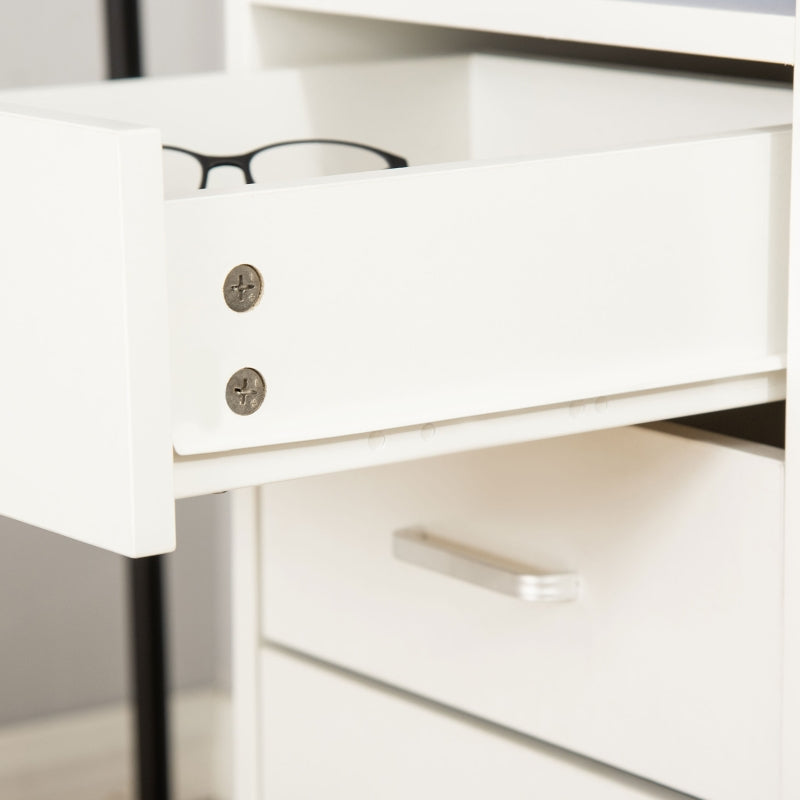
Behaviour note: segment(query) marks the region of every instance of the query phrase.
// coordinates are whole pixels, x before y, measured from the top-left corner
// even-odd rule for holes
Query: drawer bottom
[[[616,770],[368,680],[268,645],[262,650],[261,765],[263,797],[291,800],[324,797],[330,800],[397,800],[457,797],[461,800],[484,800],[488,797],[513,798],[551,797],[560,800],[587,798],[594,800],[677,800],[688,797]]]

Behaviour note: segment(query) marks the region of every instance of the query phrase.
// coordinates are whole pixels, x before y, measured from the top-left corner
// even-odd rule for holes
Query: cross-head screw
[[[263,280],[257,269],[250,264],[240,264],[232,269],[227,275],[223,287],[223,296],[228,307],[236,312],[245,312],[253,308],[259,302],[263,288]]]
[[[254,413],[261,407],[266,395],[266,385],[262,375],[253,368],[243,368],[234,373],[228,381],[226,389],[226,401],[229,407],[234,413],[247,416]]]

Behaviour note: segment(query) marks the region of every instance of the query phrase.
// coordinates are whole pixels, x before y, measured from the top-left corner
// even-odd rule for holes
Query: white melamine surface
[[[229,0],[229,3],[367,17],[593,43],[791,64],[794,51],[794,4],[789,0],[672,0],[532,0],[528,2],[509,0],[450,2],[446,0]]]
[[[0,160],[0,215],[3,219],[0,252],[5,288],[0,294],[0,371],[5,385],[0,397],[0,513],[127,555],[146,555],[174,548],[174,521],[169,424],[168,328],[157,131],[118,123],[108,123],[2,105],[0,115],[3,150]]]
[[[648,429],[629,428],[277,484],[261,488],[263,633],[266,637],[700,797],[739,800],[777,796],[779,756],[783,515],[783,464],[776,451],[755,445],[716,444]],[[578,573],[583,586],[579,601],[561,605],[530,605],[393,559],[392,533],[408,526],[545,571]]]
[[[261,750],[262,797],[287,800],[323,797],[333,800],[394,800],[448,798],[479,800],[495,797],[516,800],[545,797],[561,800],[679,800],[685,796],[538,743],[327,668],[267,646],[261,652],[260,675],[264,691],[261,707]]]

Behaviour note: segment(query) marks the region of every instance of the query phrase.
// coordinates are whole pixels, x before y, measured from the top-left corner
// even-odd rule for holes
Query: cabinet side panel
[[[800,104],[795,92],[794,101],[793,150],[791,184],[792,190],[788,295],[786,452],[784,591],[784,630],[782,752],[782,800],[792,800],[800,795],[800,760],[796,757],[800,746],[800,204],[797,199],[800,188],[800,160],[797,155],[800,138]],[[800,43],[800,27],[796,31],[796,42]]]
[[[172,550],[174,535],[169,427],[168,359],[159,143],[157,131],[59,116],[5,106],[0,111],[2,190],[0,194],[0,264],[5,284],[0,296],[0,372],[5,388],[0,394],[0,513],[129,556]]]

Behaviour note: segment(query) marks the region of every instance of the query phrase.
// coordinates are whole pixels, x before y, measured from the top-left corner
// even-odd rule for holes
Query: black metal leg
[[[137,795],[140,800],[170,800],[168,704],[163,589],[162,556],[130,560],[129,571],[134,710],[136,721],[136,763]],[[138,0],[105,0],[108,72],[111,79],[141,77],[142,65]]]
[[[137,77],[142,76],[142,64],[138,4],[137,0],[105,0],[105,11],[107,46],[107,57],[109,77],[113,79]]]
[[[137,755],[137,795],[140,800],[168,800],[170,795],[169,754],[169,736],[162,565],[163,556],[153,556],[139,559],[131,559],[129,563],[129,579],[131,591],[132,633]]]

